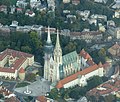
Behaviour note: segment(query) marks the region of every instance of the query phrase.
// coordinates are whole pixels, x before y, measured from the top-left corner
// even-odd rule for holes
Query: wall
[[[1,62],[0,60],[0,67],[5,67],[3,66],[7,63],[8,57],[7,55]]]
[[[85,75],[86,79],[88,79],[93,76],[98,76],[96,75],[100,76],[99,72],[102,74],[104,72],[100,72],[100,70],[98,69],[96,70],[95,70]]]
[[[28,59],[28,65],[32,65],[34,62],[34,56],[31,57],[26,59]]]
[[[72,87],[78,84],[79,83],[78,78],[74,80],[66,84],[65,83],[63,87],[66,88]]]
[[[11,80],[12,76],[14,78],[16,78],[15,75],[15,73],[4,72],[0,72],[0,76],[9,77]]]

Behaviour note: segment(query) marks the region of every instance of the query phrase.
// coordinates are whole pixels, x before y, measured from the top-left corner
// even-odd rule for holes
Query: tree
[[[28,81],[32,81],[32,82],[36,80],[36,74],[32,73],[28,74],[27,74],[25,79]]]
[[[32,96],[28,96],[29,101],[30,101],[34,98]]]
[[[50,92],[48,97],[52,98],[53,99],[58,99],[58,92],[57,88],[55,88],[50,91],[52,92]]]
[[[74,42],[70,42],[65,46],[64,51],[65,54],[73,51],[76,50],[76,43]]]
[[[94,88],[102,83],[103,83],[102,78],[98,76],[94,76],[92,77],[88,80],[87,81],[87,90],[89,90],[93,88]],[[94,83],[94,84],[93,85],[93,83]]]
[[[94,25],[96,24],[92,24],[88,26],[91,26],[89,27],[91,31],[97,31],[98,30],[98,26]]]
[[[37,32],[33,31],[32,31],[29,33],[30,41],[29,43],[31,48],[32,48],[32,52],[36,52],[34,51],[37,50],[39,47],[39,40]]]
[[[21,49],[21,51],[28,53],[31,53],[31,48],[28,46],[22,46]]]
[[[98,53],[99,56],[104,56],[105,57],[106,56],[106,52],[104,48],[101,48],[99,52]]]
[[[94,96],[90,96],[90,102],[97,102],[96,97]]]
[[[0,99],[4,98],[4,97],[1,93],[0,95]]]
[[[74,90],[70,92],[69,95],[70,98],[76,99],[76,100],[80,98],[79,91],[78,90]]]
[[[115,96],[111,94],[107,95],[109,96],[105,96],[104,100],[105,98],[105,102],[116,102],[116,96]]]

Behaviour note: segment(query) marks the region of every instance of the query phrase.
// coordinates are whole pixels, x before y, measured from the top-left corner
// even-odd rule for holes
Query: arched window
[[[66,77],[68,73],[67,74],[67,69],[66,72]]]

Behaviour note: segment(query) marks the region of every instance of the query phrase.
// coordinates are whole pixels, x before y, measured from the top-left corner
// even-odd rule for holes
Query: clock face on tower
[[[54,54],[57,55],[55,56],[62,55],[62,51],[60,49],[58,50],[54,50]]]

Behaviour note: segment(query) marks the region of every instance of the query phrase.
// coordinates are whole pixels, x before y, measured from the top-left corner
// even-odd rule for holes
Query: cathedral
[[[84,50],[84,49],[79,53],[81,54],[77,54],[77,52],[75,51],[69,53],[65,55],[62,55],[62,50],[60,44],[59,36],[59,32],[57,29],[57,35],[55,47],[53,47],[52,42],[50,36],[50,29],[48,26],[48,34],[46,44],[44,47],[44,53],[45,51],[44,60],[44,78],[51,82],[57,82],[66,78],[80,71],[81,72],[86,68],[90,67],[88,66],[92,66],[94,65],[94,70],[96,70],[95,68],[99,68],[98,67],[92,60],[91,56],[87,53]],[[103,73],[99,74],[97,70],[97,73],[97,74],[103,76]],[[92,67],[91,68],[92,70]]]

